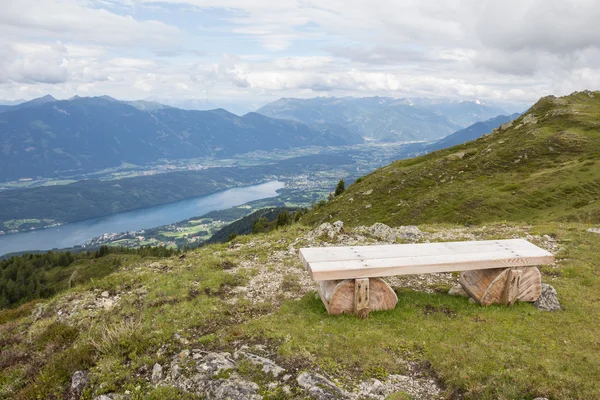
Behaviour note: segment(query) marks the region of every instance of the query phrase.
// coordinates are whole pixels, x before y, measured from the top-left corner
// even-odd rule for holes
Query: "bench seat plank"
[[[300,249],[300,254],[305,266],[311,273],[314,280],[319,281],[324,280],[347,279],[428,273],[531,266],[551,263],[555,260],[552,254],[522,239],[452,242],[371,246],[307,248]]]

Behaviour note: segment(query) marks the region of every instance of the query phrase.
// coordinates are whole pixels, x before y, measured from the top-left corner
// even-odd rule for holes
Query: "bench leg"
[[[541,274],[538,268],[534,267],[519,267],[517,268],[504,268],[480,270],[466,271],[462,272],[459,281],[461,285],[470,296],[480,304],[485,306],[493,304],[498,304],[513,305],[516,301],[529,302],[533,302],[537,300],[541,293]]]
[[[379,278],[352,279],[329,281],[316,281],[319,294],[327,310],[330,315],[337,315],[345,313],[351,314],[352,313],[359,315],[373,311],[393,309],[396,305],[398,300],[396,294],[386,282]],[[359,281],[362,282],[358,294],[363,293],[360,297],[360,301],[356,302],[357,290]]]
[[[505,285],[504,292],[502,298],[501,303],[508,306],[513,305],[518,299],[519,292],[521,279],[523,275],[523,271],[515,269],[509,269],[507,275],[507,279]]]
[[[355,279],[354,304],[354,314],[361,318],[366,318],[368,315],[370,310],[369,307],[369,278],[363,278],[361,279]]]

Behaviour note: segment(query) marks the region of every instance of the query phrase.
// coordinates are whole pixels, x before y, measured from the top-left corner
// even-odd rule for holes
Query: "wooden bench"
[[[364,246],[304,248],[300,249],[300,258],[317,283],[319,294],[329,314],[354,313],[365,318],[369,311],[393,309],[397,302],[397,295],[381,277],[401,275],[463,271],[459,281],[467,293],[482,306],[496,303],[510,305],[517,301],[536,301],[541,292],[541,275],[536,265],[549,264],[554,261],[554,255],[522,239],[500,240]]]

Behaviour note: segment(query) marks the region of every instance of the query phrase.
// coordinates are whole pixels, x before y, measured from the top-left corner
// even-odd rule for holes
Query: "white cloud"
[[[597,88],[600,83],[600,14],[597,0],[444,0],[370,0],[117,0],[19,0],[0,5],[0,98],[35,96],[45,92],[66,97],[76,94],[108,94],[118,98],[195,96],[199,98],[238,99],[242,102],[265,102],[281,96],[349,95],[438,96],[529,102],[548,93],[563,94],[576,90]]]
[[[23,53],[19,53],[14,46],[6,45],[0,49],[0,83],[5,82],[28,83],[48,83],[53,84],[66,82],[68,79],[68,52],[66,47],[62,43],[58,42],[49,46],[36,46]]]
[[[129,15],[119,15],[104,9],[89,7],[90,2],[75,0],[24,0],[10,1],[1,4],[0,21],[0,33],[4,38],[17,37],[43,37],[84,43],[101,44],[116,46],[141,46],[157,49],[176,46],[179,32],[177,28],[156,20],[138,21]]]

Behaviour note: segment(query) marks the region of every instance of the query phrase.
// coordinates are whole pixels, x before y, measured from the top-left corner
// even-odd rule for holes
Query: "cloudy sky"
[[[208,99],[214,104],[249,109],[281,97],[348,96],[441,97],[527,104],[546,94],[564,95],[576,90],[600,89],[600,4],[595,0],[202,0],[0,0],[0,99],[28,99],[49,93],[58,98],[106,94],[121,99]]]

